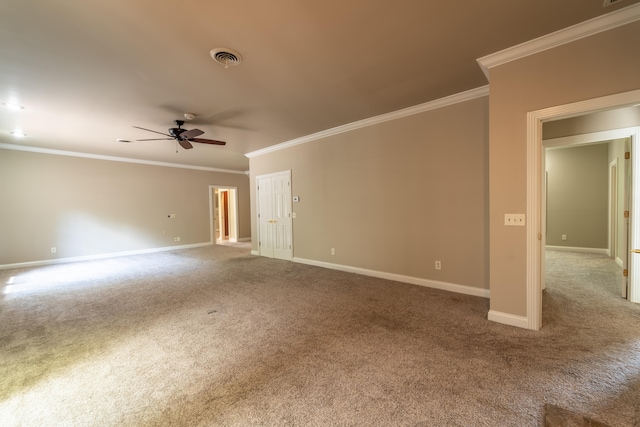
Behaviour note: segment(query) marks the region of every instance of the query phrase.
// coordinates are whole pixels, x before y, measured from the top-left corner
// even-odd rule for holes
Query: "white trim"
[[[542,276],[541,271],[544,261],[541,255],[541,248],[546,245],[543,224],[544,219],[541,210],[543,206],[542,195],[543,180],[542,173],[544,162],[543,148],[541,144],[536,146],[527,145],[527,204],[526,211],[527,223],[526,240],[527,244],[526,251],[526,305],[527,321],[526,328],[533,330],[539,330],[542,325]],[[529,112],[527,116],[527,138],[536,141],[542,141],[542,122]],[[528,285],[535,282],[535,286]]]
[[[253,250],[251,250],[251,255],[258,256],[260,256],[260,252],[256,250],[251,249]]]
[[[640,89],[626,92],[530,112],[527,115],[527,235],[526,241],[527,251],[526,269],[527,329],[539,330],[542,325],[542,297],[541,268],[542,264],[541,249],[545,243],[544,233],[541,228],[542,222],[542,191],[543,175],[541,159],[547,142],[542,140],[542,122],[589,114],[608,109],[619,108],[636,104],[640,101]],[[538,240],[538,233],[542,235],[542,240]]]
[[[250,237],[245,237],[241,238],[238,238],[237,241],[240,242],[251,242],[252,240],[252,238]]]
[[[243,171],[215,168],[200,166],[163,162],[139,159],[110,156],[86,153],[52,149],[3,143],[0,143],[0,149],[5,149],[9,150],[31,152],[45,154],[84,158],[109,161],[114,161],[128,163],[132,163],[156,166],[179,168],[217,172],[248,175],[249,171]]]
[[[527,317],[514,315],[512,314],[500,312],[493,310],[489,310],[488,315],[488,320],[507,325],[522,328],[528,328],[528,322]]]
[[[304,264],[346,272],[384,279],[416,285],[443,290],[458,293],[486,298],[490,298],[490,290],[445,282],[426,279],[372,270],[350,266],[294,257],[293,262]]]
[[[202,243],[154,248],[138,250],[99,254],[84,256],[61,258],[46,260],[26,262],[0,265],[0,270],[50,265],[93,260],[126,256],[146,254],[153,253],[176,250],[194,248],[208,246],[212,246],[211,242],[205,242],[207,243]]]
[[[627,138],[631,135],[639,131],[640,127],[629,127],[627,128],[623,128],[598,132],[595,132],[551,139],[547,139],[543,140],[543,144],[546,149],[565,148],[568,146],[579,145],[583,145],[593,143],[599,143],[610,142],[611,140]]]
[[[483,86],[471,90],[449,96],[425,103],[392,112],[380,115],[332,128],[305,136],[288,141],[251,152],[245,154],[246,157],[251,158],[256,157],[277,151],[324,138],[370,126],[437,109],[489,95],[489,86]]]
[[[489,70],[494,67],[513,61],[550,49],[599,33],[640,20],[640,3],[638,3],[583,22],[523,43],[477,59],[479,64],[489,81]]]
[[[291,181],[292,170],[290,169],[286,169],[288,170],[284,170],[276,172],[264,174],[259,175],[255,177],[256,183],[256,189],[257,187],[257,182],[259,179],[270,178],[287,174],[290,181]]]
[[[600,254],[609,255],[609,250],[606,248],[595,248],[579,247],[559,246],[547,245],[546,248],[547,250],[566,251],[572,252],[591,253],[595,253]]]
[[[618,191],[619,185],[618,158],[616,157],[615,159],[609,162],[608,177],[608,213],[607,232],[608,230],[607,242],[608,248],[607,255],[611,257],[616,256],[616,252],[619,246],[617,241],[618,237],[617,229],[618,213]],[[607,148],[611,148],[609,144]],[[613,180],[612,177],[616,177]]]

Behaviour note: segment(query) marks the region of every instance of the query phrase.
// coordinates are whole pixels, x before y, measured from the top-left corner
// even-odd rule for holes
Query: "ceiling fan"
[[[185,124],[183,120],[175,120],[174,122],[178,127],[168,129],[168,134],[136,126],[132,126],[135,128],[163,135],[167,137],[166,138],[137,139],[136,141],[170,140],[174,140],[185,149],[189,149],[193,148],[192,142],[216,145],[226,145],[227,142],[200,138],[196,138],[204,133],[204,132],[198,129],[187,130],[180,127]]]

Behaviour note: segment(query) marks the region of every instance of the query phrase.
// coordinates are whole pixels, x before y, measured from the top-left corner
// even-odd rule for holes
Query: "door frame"
[[[527,329],[538,330],[542,327],[542,282],[544,267],[543,247],[545,247],[543,199],[544,173],[544,148],[542,137],[542,126],[543,122],[585,115],[601,111],[632,106],[640,103],[640,90],[636,90],[618,94],[532,111],[527,114],[527,212],[528,224],[526,232],[526,281]],[[630,269],[631,273],[630,300],[634,302],[640,302],[640,284],[635,283],[635,267],[632,262]],[[640,214],[640,197],[634,199],[631,212]],[[640,245],[640,234],[634,229],[640,226],[636,221],[632,221],[632,236],[637,238]],[[640,142],[640,131],[632,136],[632,153],[634,144]],[[632,156],[632,162],[640,162],[639,156]],[[632,177],[640,184],[639,173]],[[640,265],[640,259],[636,264]]]
[[[611,257],[617,262],[619,256],[618,249],[619,245],[618,240],[618,202],[619,204],[618,196],[619,180],[618,159],[616,158],[610,162],[608,171],[609,177],[608,222],[608,243],[609,247],[608,254]]]
[[[238,187],[225,185],[209,185],[209,216],[210,238],[210,244],[216,244],[215,229],[214,221],[215,215],[215,208],[214,195],[216,189],[228,191],[230,193],[229,197],[233,199],[229,204],[228,216],[229,215],[228,221],[230,226],[229,229],[229,242],[238,242],[239,236],[239,228],[238,213],[239,209],[238,204]]]

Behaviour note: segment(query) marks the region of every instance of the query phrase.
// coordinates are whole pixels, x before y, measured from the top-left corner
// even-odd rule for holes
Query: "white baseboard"
[[[251,253],[251,255],[259,256],[260,254],[261,253],[257,250],[252,250]]]
[[[245,237],[241,238],[238,238],[237,241],[240,242],[251,242],[251,237]]]
[[[529,328],[528,323],[528,318],[525,316],[521,316],[500,312],[494,310],[490,310],[488,314],[488,320],[503,324],[522,328],[527,329]]]
[[[620,267],[623,267],[623,260],[618,257],[617,256],[615,260],[616,264]]]
[[[546,249],[552,250],[563,251],[581,252],[588,253],[594,253],[607,254],[609,253],[607,248],[592,248],[578,247],[560,246],[556,246],[546,245]]]
[[[212,246],[211,242],[164,247],[139,250],[118,252],[75,257],[59,258],[47,260],[35,261],[0,265],[0,270],[29,267],[49,265],[92,260],[134,255],[146,254],[167,251],[194,248],[206,246]]]
[[[312,260],[302,258],[294,257],[293,262],[316,266],[336,270],[374,277],[417,285],[458,293],[487,298],[489,298],[490,294],[489,290],[485,289],[468,286],[420,278],[378,271],[355,267]]]

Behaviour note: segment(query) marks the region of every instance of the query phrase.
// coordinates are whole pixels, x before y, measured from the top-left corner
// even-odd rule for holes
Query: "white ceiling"
[[[487,81],[475,59],[635,3],[640,0],[624,0],[605,8],[602,0],[497,0],[450,2],[419,0],[267,0],[179,0],[3,0],[0,4],[0,101],[21,104],[24,110],[0,109],[0,143],[243,171],[248,169],[248,160],[243,154],[313,133],[486,85]],[[187,111],[199,116],[184,127],[204,130],[202,137],[227,141],[226,147],[195,144],[193,150],[184,150],[171,141],[116,142],[117,138],[131,139],[154,138],[154,134],[133,128],[137,126],[164,132]],[[220,47],[235,49],[243,56],[243,64],[226,69],[210,59],[209,50]],[[28,136],[19,140],[9,133],[20,129]]]

